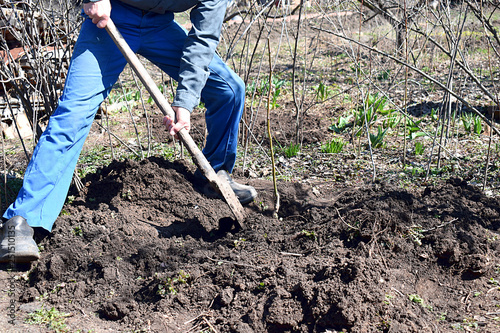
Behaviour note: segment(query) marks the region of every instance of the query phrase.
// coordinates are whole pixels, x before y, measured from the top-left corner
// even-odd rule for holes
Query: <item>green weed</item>
[[[432,306],[428,305],[426,305],[422,297],[421,297],[417,294],[409,294],[408,296],[410,301],[416,303],[425,308],[432,311],[433,310]]]
[[[256,81],[252,81],[252,83],[247,85],[246,90],[246,94],[251,97],[254,93],[259,96],[267,94],[269,89],[269,81],[268,77],[263,77],[260,81],[259,86]],[[288,84],[286,80],[277,78],[278,77],[272,77],[272,85],[274,88],[274,95],[278,95],[281,93],[281,89]]]
[[[190,278],[190,274],[184,271],[185,270],[180,270],[176,276],[174,277],[167,277],[164,283],[160,283],[158,286],[157,294],[162,296],[166,294],[170,294],[175,295],[178,293],[178,285],[183,284],[187,284]]]
[[[25,323],[30,324],[42,325],[51,330],[57,333],[62,332],[68,332],[69,330],[65,324],[66,318],[71,314],[60,312],[53,307],[49,310],[45,309],[42,305],[42,308],[34,312],[29,314],[27,318],[25,319]]]
[[[164,94],[165,94],[165,90],[166,86],[162,84],[157,86],[161,93]],[[153,104],[154,102],[154,101],[153,97],[150,96],[147,101],[148,104]]]
[[[355,118],[355,124],[358,126],[362,126],[365,122],[365,115],[366,117],[366,121],[369,127],[371,123],[376,121],[378,116],[376,112],[375,113],[373,108],[366,108],[366,110],[362,107],[359,108],[353,112],[353,114]]]
[[[381,72],[377,75],[376,79],[380,81],[387,80],[388,80],[390,76],[390,70],[385,70]]]
[[[445,312],[443,313],[442,313],[438,316],[437,320],[438,318],[438,321],[446,321],[447,317],[447,313]]]
[[[465,132],[468,133],[473,133],[478,135],[481,134],[482,130],[482,121],[480,117],[478,115],[470,113],[464,113],[461,117],[462,123],[464,127]]]
[[[473,119],[473,131],[475,134],[480,135],[482,131],[483,125],[482,127],[482,122],[481,118],[477,115],[475,115]]]
[[[340,133],[344,131],[346,129],[351,126],[350,123],[350,121],[353,117],[353,115],[348,115],[347,117],[341,116],[340,117],[337,122],[336,124],[332,124],[328,129],[333,131],[336,133]]]
[[[361,126],[366,123],[369,128],[373,122],[374,123],[377,121],[378,115],[383,115],[385,116],[392,115],[395,110],[387,108],[387,99],[385,96],[379,97],[378,93],[373,94],[368,94],[364,102],[364,105],[353,111],[353,113],[355,118],[354,122],[356,126]],[[397,120],[397,118],[391,118],[392,124],[388,123],[386,124],[394,126]],[[362,131],[358,129],[356,135],[360,135]]]
[[[402,118],[400,115],[394,112],[390,114],[389,114],[385,120],[383,122],[383,127],[386,128],[394,128],[398,125]]]
[[[337,138],[333,138],[330,142],[325,143],[321,148],[321,152],[324,153],[340,153],[345,145],[346,143],[341,139]]]
[[[233,244],[235,248],[239,246],[244,242],[247,240],[244,238],[239,238],[238,240],[234,240],[233,243]]]
[[[422,155],[425,149],[424,144],[420,142],[415,142],[415,155]]]
[[[141,97],[141,94],[139,90],[134,86],[133,88],[129,88],[125,87],[122,89],[116,89],[112,90],[110,94],[108,96],[108,100],[109,104],[113,104],[126,101],[139,101]]]
[[[417,245],[421,246],[422,244],[422,240],[424,237],[423,232],[421,226],[414,226],[408,229],[408,235]]]
[[[422,123],[423,119],[421,119],[415,122],[415,121],[409,118],[407,120],[408,140],[413,140],[419,137],[425,136],[427,134],[421,130],[420,125]]]
[[[385,144],[383,141],[388,129],[382,129],[382,126],[378,126],[378,129],[377,134],[372,134],[371,132],[369,136],[370,138],[371,146],[374,148],[380,148],[384,146]]]
[[[299,144],[290,143],[289,145],[283,148],[283,154],[288,158],[294,157],[297,156],[300,151],[301,147],[301,145]]]
[[[66,201],[67,204],[71,205],[74,201],[76,199],[74,195],[68,195]]]
[[[81,236],[83,235],[83,231],[81,227],[79,226],[77,226],[73,228],[72,233],[76,236]]]
[[[332,92],[331,88],[326,85],[322,82],[319,83],[319,84],[313,87],[314,88],[316,92],[316,96],[317,100],[322,101],[324,101],[329,98],[332,93]]]
[[[302,230],[301,232],[301,236],[302,235],[315,241],[317,240],[317,237],[314,231]]]
[[[435,122],[438,120],[438,114],[437,116],[438,109],[434,108],[432,108],[430,114],[431,119],[434,123]]]

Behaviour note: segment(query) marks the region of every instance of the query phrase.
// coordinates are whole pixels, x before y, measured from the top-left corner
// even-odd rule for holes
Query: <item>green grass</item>
[[[422,155],[425,149],[424,145],[422,144],[424,143],[419,142],[415,142],[415,155]]]
[[[321,152],[324,153],[340,153],[342,150],[346,143],[341,139],[337,138],[333,138],[332,140],[324,144],[321,148]]]
[[[290,143],[289,145],[283,148],[283,154],[288,158],[294,157],[297,156],[300,151],[301,147],[301,145],[299,144]]]
[[[57,333],[64,332],[70,332],[65,322],[67,317],[71,314],[60,312],[53,307],[49,310],[45,309],[42,305],[42,308],[34,312],[29,314],[27,318],[25,319],[25,323],[36,325],[44,326],[52,331]]]

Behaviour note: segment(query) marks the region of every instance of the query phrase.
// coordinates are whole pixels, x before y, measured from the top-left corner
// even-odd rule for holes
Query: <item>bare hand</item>
[[[85,14],[89,16],[94,24],[99,28],[104,28],[107,24],[110,17],[111,5],[109,0],[99,0],[101,1],[85,3],[84,2],[83,7]]]
[[[172,108],[175,112],[176,118],[175,120],[169,117],[170,116],[165,116],[163,122],[166,128],[169,133],[177,138],[177,133],[184,127],[189,133],[190,127],[190,112],[186,109],[181,107],[173,106]]]

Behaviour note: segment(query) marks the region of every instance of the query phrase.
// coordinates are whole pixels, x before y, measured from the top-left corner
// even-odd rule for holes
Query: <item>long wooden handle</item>
[[[217,186],[228,204],[241,228],[244,228],[244,211],[242,206],[238,199],[230,187],[229,183],[225,180],[218,177],[209,162],[197,146],[187,130],[183,128],[177,134],[179,138],[183,143],[192,156],[195,163],[209,181]],[[106,30],[148,91],[163,114],[175,120],[175,113],[136,55],[131,49],[110,18],[106,26]]]

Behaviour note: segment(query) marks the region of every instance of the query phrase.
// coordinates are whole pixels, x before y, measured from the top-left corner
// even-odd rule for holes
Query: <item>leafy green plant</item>
[[[377,75],[377,80],[381,81],[386,80],[388,80],[390,76],[390,70],[385,70],[381,72]]]
[[[424,144],[420,142],[415,142],[415,155],[422,155],[425,149]]]
[[[434,108],[432,108],[430,114],[431,119],[434,123],[435,122],[438,120],[438,114],[437,116],[438,109]]]
[[[285,86],[287,83],[285,80],[276,78],[277,77],[273,77],[272,80],[272,84],[274,88],[274,90],[272,94],[271,104],[272,108],[276,108],[280,106],[277,103],[277,99],[278,97],[281,93],[281,88]]]
[[[160,84],[159,86],[158,84],[158,88],[163,95],[165,92],[165,86],[164,84]],[[147,101],[148,104],[153,104],[154,102],[154,101],[153,97],[150,96]]]
[[[402,118],[399,114],[395,112],[391,112],[391,113],[387,115],[387,118],[383,120],[383,127],[386,128],[394,128],[398,125]]]
[[[74,195],[68,195],[66,201],[67,204],[71,205],[74,201],[76,199]]]
[[[414,302],[421,305],[424,303],[423,299],[417,294],[412,294],[408,295],[410,301]]]
[[[326,85],[322,82],[321,81],[318,85],[314,86],[314,88],[316,92],[316,96],[317,100],[322,101],[324,101],[329,98],[332,92],[331,88]]]
[[[178,293],[177,286],[181,284],[187,284],[189,279],[190,279],[190,274],[184,271],[185,270],[180,270],[176,276],[174,277],[167,277],[164,283],[162,283],[158,284],[158,287],[157,294],[160,295],[170,294],[175,295]]]
[[[378,92],[374,94],[369,94],[366,99],[365,103],[367,108],[373,109],[375,113],[376,112],[385,115],[392,113],[395,109],[389,109],[387,108],[387,104],[388,100],[385,96],[379,97],[379,96]]]
[[[68,332],[69,330],[67,327],[65,322],[67,317],[71,314],[59,312],[53,306],[49,311],[42,306],[39,310],[29,314],[27,318],[25,319],[25,323],[31,324],[42,325],[51,330],[57,333],[64,332]]]
[[[234,240],[233,243],[234,247],[237,247],[244,243],[246,240],[245,238],[239,238],[238,240]]]
[[[391,304],[391,300],[395,297],[394,296],[387,294],[385,296],[385,300],[383,301],[386,305],[390,305]]]
[[[447,317],[447,313],[445,312],[443,313],[441,313],[438,317],[437,319],[440,321],[446,321]]]
[[[341,139],[337,138],[333,138],[332,140],[322,145],[321,150],[322,153],[340,153],[345,145],[345,142]]]
[[[302,230],[301,232],[301,236],[302,235],[315,241],[317,240],[317,237],[314,231]]]
[[[77,226],[73,228],[73,231],[72,231],[75,236],[81,236],[83,235],[83,231],[81,227],[79,226]]]
[[[340,133],[342,132],[350,126],[350,120],[352,119],[353,115],[349,115],[345,117],[341,115],[336,124],[332,124],[328,129],[333,131],[336,133]]]
[[[378,93],[373,94],[368,94],[364,102],[364,105],[353,111],[354,116],[355,118],[354,122],[356,126],[362,126],[365,122],[366,117],[366,122],[369,128],[371,124],[376,122],[379,114],[384,116],[394,114],[392,113],[396,110],[387,108],[387,99],[385,96],[379,97]],[[397,119],[393,117],[391,119],[393,127]],[[355,135],[360,135],[362,131],[358,130]]]
[[[108,97],[108,100],[110,104],[114,104],[119,102],[128,101],[139,101],[141,96],[141,94],[139,90],[135,87],[131,88],[128,88],[124,87],[122,91],[122,89],[118,89],[112,90]]]
[[[301,148],[300,144],[294,144],[292,141],[289,145],[283,148],[283,154],[288,158],[295,157],[300,152],[300,148]]]
[[[246,87],[246,94],[250,96],[254,94],[261,95],[266,95],[269,89],[269,78],[263,77],[259,85],[254,81]],[[274,93],[273,95],[277,96],[281,93],[281,89],[288,84],[286,80],[277,78],[278,77],[272,77],[272,85],[274,88]]]
[[[411,120],[413,119],[408,118],[406,123],[407,125],[408,134],[408,138],[409,140],[413,140],[419,137],[425,136],[427,134],[421,130],[420,125],[422,123],[423,119],[421,119],[417,121]]]
[[[464,127],[465,132],[467,133],[471,133],[471,129],[472,119],[471,114],[467,113],[464,113],[461,117],[462,123]]]
[[[363,107],[359,107],[358,110],[354,110],[353,114],[355,118],[355,121],[354,121],[357,126],[361,126],[364,124],[365,120],[365,114],[366,116],[366,120],[369,127],[371,123],[376,121],[378,116],[375,112],[373,108],[366,108],[366,111]]]
[[[468,133],[474,133],[478,135],[481,134],[483,126],[482,125],[482,121],[480,117],[478,115],[470,113],[463,113],[461,117],[462,123],[464,127],[465,132]]]
[[[411,301],[420,305],[425,308],[432,311],[433,309],[434,308],[430,305],[426,305],[424,302],[423,298],[421,297],[417,294],[409,294],[408,296],[410,301]]]
[[[388,129],[383,129],[382,126],[378,126],[378,129],[377,134],[374,134],[370,133],[369,138],[370,138],[371,146],[374,148],[380,148],[384,146],[384,142],[383,141]]]
[[[481,118],[477,115],[474,115],[473,120],[473,132],[478,135],[480,135],[482,131],[483,125],[482,127],[482,122]]]

